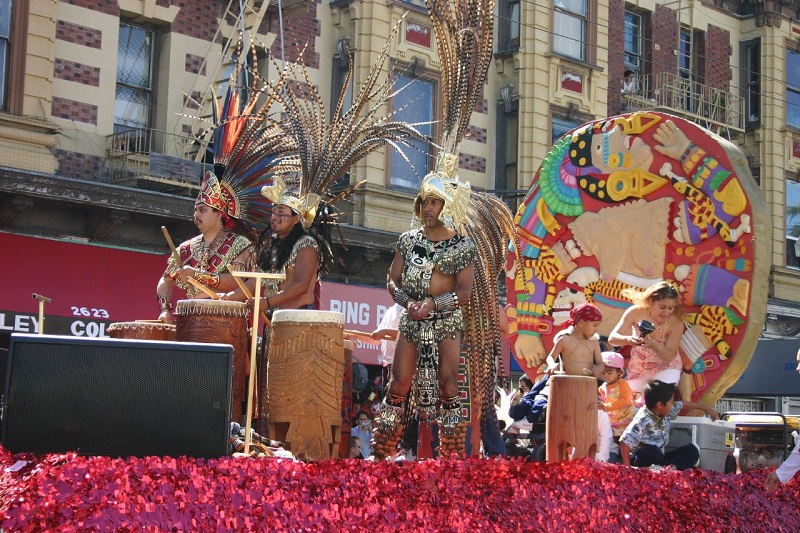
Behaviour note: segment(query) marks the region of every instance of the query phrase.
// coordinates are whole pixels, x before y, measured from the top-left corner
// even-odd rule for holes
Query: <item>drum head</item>
[[[278,310],[273,313],[272,324],[284,322],[301,322],[321,324],[344,325],[344,316],[341,312],[310,310]]]

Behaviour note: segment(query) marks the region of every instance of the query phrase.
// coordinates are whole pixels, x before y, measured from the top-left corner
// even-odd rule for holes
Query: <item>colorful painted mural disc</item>
[[[544,370],[544,361],[571,308],[587,301],[599,306],[604,316],[598,334],[608,335],[631,302],[620,293],[628,287],[643,289],[661,280],[672,280],[680,291],[685,329],[680,349],[684,372],[679,387],[685,398],[712,404],[739,378],[750,359],[764,323],[770,263],[768,208],[748,168],[745,157],[736,146],[689,121],[659,112],[638,112],[588,123],[565,135],[552,148],[534,177],[531,187],[516,216],[524,268],[513,268],[513,251],[509,258],[508,299],[512,351],[522,367],[533,379]]]

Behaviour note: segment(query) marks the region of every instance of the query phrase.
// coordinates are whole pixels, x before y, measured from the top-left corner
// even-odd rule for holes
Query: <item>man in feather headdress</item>
[[[228,271],[229,267],[235,270],[253,270],[253,247],[248,239],[231,231],[235,217],[239,214],[238,197],[225,182],[220,182],[212,171],[206,173],[194,207],[194,222],[201,234],[181,244],[177,249],[181,265],[177,263],[173,255],[169,256],[167,268],[157,284],[157,296],[161,312],[158,320],[170,324],[174,323],[172,296],[174,285],[185,290],[187,298],[203,298],[207,297],[202,291],[190,283],[187,279],[192,278],[214,292],[223,293],[233,290],[237,285],[233,277]]]
[[[319,244],[315,238],[306,232],[314,220],[320,197],[312,192],[301,198],[289,191],[281,179],[276,177],[274,185],[262,187],[262,194],[274,203],[270,221],[273,234],[268,243],[263,247],[257,260],[260,268],[265,272],[286,274],[285,280],[267,288],[261,304],[267,308],[296,309],[316,309],[318,305],[316,288],[318,284],[322,257]]]
[[[439,425],[440,456],[465,453],[466,422],[461,418],[461,406],[457,392],[458,366],[462,346],[470,377],[469,389],[473,400],[472,419],[479,418],[481,427],[497,431],[496,411],[494,403],[496,364],[500,351],[500,322],[496,282],[504,268],[509,241],[518,249],[518,239],[514,232],[513,216],[501,200],[488,194],[472,191],[455,176],[460,144],[469,128],[471,116],[493,58],[493,26],[494,0],[426,0],[435,35],[441,65],[442,113],[442,135],[435,172],[425,177],[414,210],[424,227],[401,235],[391,268],[388,289],[396,302],[405,308],[399,328],[402,334],[397,342],[392,376],[373,438],[374,457],[380,459],[393,454],[403,424],[403,404],[410,391],[414,391],[410,402],[422,418],[436,416]]]
[[[402,234],[398,240],[395,257],[391,265],[387,287],[395,302],[406,310],[402,312],[399,328],[401,333],[396,346],[391,379],[383,402],[375,436],[375,458],[380,460],[393,453],[401,430],[404,406],[415,379],[416,397],[413,402],[422,418],[437,418],[444,453],[455,451],[444,445],[461,419],[461,404],[458,392],[458,371],[464,326],[461,305],[469,301],[472,293],[476,252],[474,241],[455,231],[464,214],[469,196],[469,186],[449,177],[444,169],[447,164],[438,164],[436,172],[426,176],[414,204],[415,215],[422,223],[422,227]],[[442,153],[439,161],[452,161],[452,155]]]

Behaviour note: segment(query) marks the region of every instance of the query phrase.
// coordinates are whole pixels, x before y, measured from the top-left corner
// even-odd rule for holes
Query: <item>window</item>
[[[554,144],[565,134],[583,124],[583,122],[579,122],[556,116],[552,116],[551,137],[551,143]]]
[[[792,51],[787,51],[787,124],[800,129],[800,53]]]
[[[434,108],[434,91],[435,87],[433,81],[401,74],[395,79],[395,90],[403,89],[393,98],[394,120],[410,123],[418,123],[417,129],[425,135],[431,136],[433,132]],[[412,139],[413,148],[406,148],[404,152],[413,168],[399,154],[392,152],[390,168],[391,173],[390,184],[397,187],[418,190],[422,179],[429,171],[430,143]]]
[[[741,51],[742,67],[741,72],[742,92],[745,102],[745,126],[748,128],[760,126],[760,39],[754,39],[741,44]]]
[[[8,106],[9,72],[10,70],[9,66],[11,54],[11,0],[0,0],[0,110],[6,110]]]
[[[509,22],[510,26],[509,29],[510,47],[519,48],[520,44],[520,0],[511,0],[509,3]]]
[[[518,185],[517,178],[518,148],[518,122],[519,116],[516,104],[511,110],[506,110],[505,105],[499,105],[498,114],[497,164],[495,184],[496,193],[503,198],[513,213],[517,210],[521,196],[516,193]]]
[[[642,62],[641,58],[642,52],[641,36],[642,26],[642,19],[641,15],[626,10],[625,16],[624,51],[624,62],[626,70],[631,70],[638,75],[642,73]]]
[[[691,33],[689,29],[682,28],[680,32],[679,59],[679,71],[681,76],[687,78],[691,78],[692,64],[692,50]]]
[[[520,0],[502,0],[499,5],[498,32],[498,45],[499,51],[517,50],[520,45]]]
[[[333,60],[332,73],[332,90],[331,101],[333,104],[331,107],[331,113],[335,112],[335,105],[339,102],[348,74],[350,57],[347,53],[346,45],[341,40],[339,46],[343,47],[341,53],[336,55]],[[347,88],[342,106],[341,113],[344,114],[352,106],[353,92],[353,86],[352,81]]]
[[[584,61],[586,61],[587,15],[587,0],[555,0],[554,11],[554,35],[553,48],[556,53]]]
[[[690,29],[681,28],[680,35],[678,65],[678,69],[681,82],[679,89],[680,108],[690,112],[694,112],[693,83],[694,79],[693,72],[693,57],[692,34]]]
[[[117,67],[117,81],[114,120],[115,132],[130,129],[145,129],[150,127],[152,102],[153,98],[153,55],[154,33],[146,28],[121,23],[119,31],[119,43]]]
[[[786,179],[786,266],[798,268],[800,264],[797,257],[800,256],[800,244],[798,244],[798,237],[800,237],[800,183]]]

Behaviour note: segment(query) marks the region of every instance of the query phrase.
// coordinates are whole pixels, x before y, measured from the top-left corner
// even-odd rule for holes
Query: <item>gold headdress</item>
[[[302,197],[299,197],[287,188],[286,184],[280,177],[276,177],[272,185],[262,187],[261,191],[262,195],[270,200],[275,205],[285,205],[301,216],[301,222],[305,230],[308,229],[314,221],[321,198],[318,194],[313,193],[309,193]]]
[[[457,159],[456,155],[440,152],[438,157],[435,171],[429,174],[423,179],[420,191],[414,203],[414,213],[417,221],[422,220],[422,201],[431,196],[444,200],[444,205],[439,215],[439,219],[448,227],[453,228],[459,227],[463,223],[470,197],[471,188],[469,182],[464,183],[460,182],[455,174]]]

